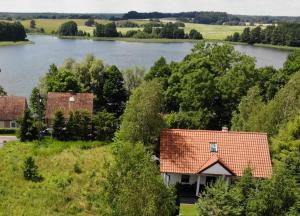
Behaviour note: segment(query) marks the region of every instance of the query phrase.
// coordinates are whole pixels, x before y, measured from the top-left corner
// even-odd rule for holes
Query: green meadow
[[[99,205],[101,201],[101,186],[98,184],[101,179],[102,171],[104,163],[112,159],[111,150],[111,145],[103,142],[60,142],[49,139],[44,141],[23,143],[19,142],[12,142],[5,145],[0,151],[0,201],[0,215],[29,215],[33,216],[38,215],[96,215],[99,210]],[[23,174],[24,159],[29,156],[33,157],[40,173],[44,179],[42,182],[35,183],[24,179]]]

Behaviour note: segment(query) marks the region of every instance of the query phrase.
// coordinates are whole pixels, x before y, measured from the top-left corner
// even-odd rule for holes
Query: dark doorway
[[[210,185],[215,183],[217,179],[217,177],[213,176],[206,176],[206,185]]]

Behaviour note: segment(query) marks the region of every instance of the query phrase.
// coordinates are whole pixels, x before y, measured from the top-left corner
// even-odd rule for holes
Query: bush
[[[18,129],[10,128],[0,128],[0,134],[12,134],[12,135],[16,134],[17,130]]]
[[[78,32],[78,30],[77,23],[73,21],[69,21],[61,25],[58,31],[59,35],[66,36],[76,36]]]
[[[42,181],[43,179],[43,178],[38,172],[38,167],[35,163],[34,159],[31,157],[27,157],[25,160],[23,170],[23,174],[25,179],[29,181],[38,182]]]

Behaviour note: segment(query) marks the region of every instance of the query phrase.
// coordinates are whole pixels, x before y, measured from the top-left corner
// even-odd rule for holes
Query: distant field
[[[195,29],[203,34],[204,38],[207,39],[218,40],[222,40],[226,38],[227,36],[231,35],[235,32],[239,32],[241,33],[245,27],[246,26],[238,26],[218,25],[211,25],[199,24],[189,23],[185,23],[185,32],[188,33],[191,29]]]
[[[185,33],[189,33],[190,29],[195,29],[201,32],[205,39],[214,40],[221,40],[225,39],[228,35],[232,35],[235,32],[242,32],[245,27],[243,26],[237,26],[215,25],[210,25],[190,23],[185,23],[186,26],[184,27]],[[65,22],[70,21],[67,19],[36,19],[36,28],[44,28],[46,34],[50,34],[54,31],[57,31],[60,25]],[[92,35],[94,27],[88,27],[84,25],[86,20],[82,19],[71,19],[78,24],[79,29],[88,32]],[[127,31],[132,30],[137,30],[143,28],[118,28],[118,31],[123,33],[121,34],[126,34]],[[148,20],[131,20],[131,21],[140,25],[149,22]],[[30,20],[21,21],[23,25],[27,28],[29,28]],[[96,22],[105,24],[111,21],[108,20],[96,20]]]

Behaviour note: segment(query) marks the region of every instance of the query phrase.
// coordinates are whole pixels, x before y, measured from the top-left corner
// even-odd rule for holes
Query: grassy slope
[[[0,201],[0,215],[92,215],[96,215],[99,207],[99,195],[101,191],[99,184],[101,177],[101,173],[105,159],[111,159],[111,148],[109,144],[102,147],[103,143],[95,142],[91,143],[75,142],[62,143],[56,141],[54,142],[50,140],[39,146],[35,143],[22,143],[16,142],[8,143],[4,148],[0,149]],[[33,156],[38,166],[40,172],[45,179],[42,183],[35,183],[24,180],[23,175],[22,168],[24,160],[27,156]],[[77,174],[74,170],[74,165],[78,163],[83,173]],[[94,148],[84,150],[83,146],[93,145]]]
[[[197,209],[195,205],[189,204],[181,204],[180,209],[180,215],[185,216],[195,216],[199,215],[197,213]]]

